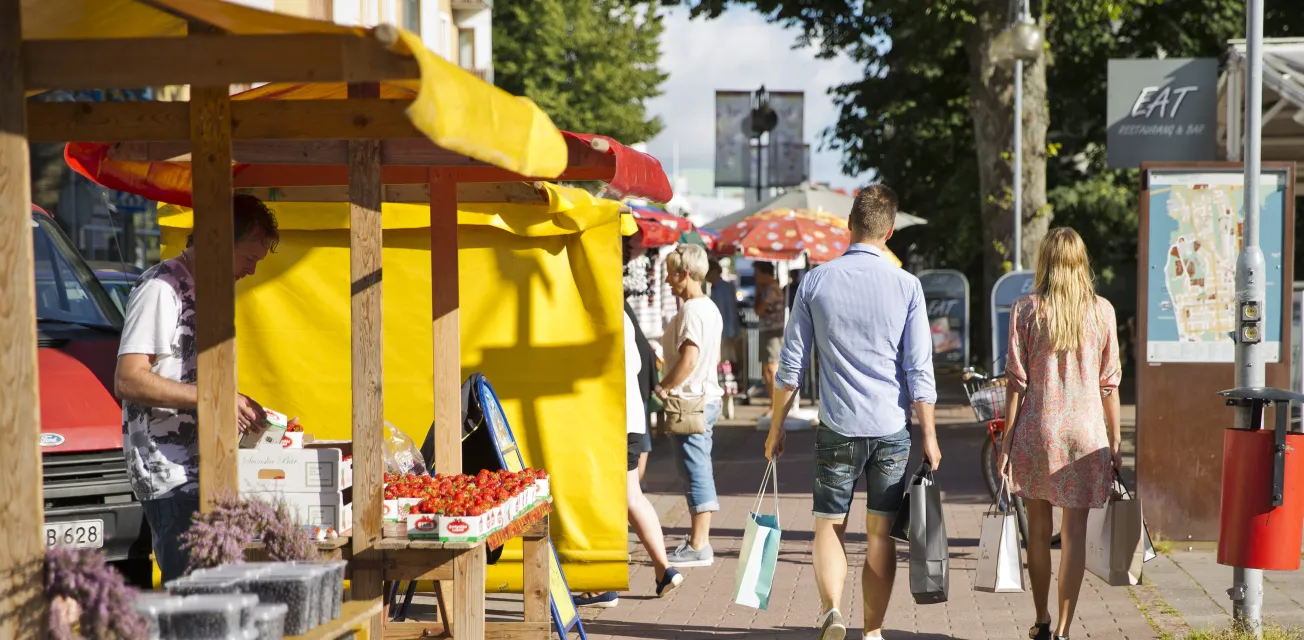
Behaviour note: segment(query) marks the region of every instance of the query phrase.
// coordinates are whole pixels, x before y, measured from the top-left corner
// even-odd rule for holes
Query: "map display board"
[[[1231,337],[1236,320],[1235,275],[1237,258],[1241,250],[1244,215],[1244,176],[1240,169],[1148,169],[1147,174],[1149,212],[1146,317],[1146,360],[1150,363],[1234,363],[1235,345]],[[1287,180],[1287,171],[1263,169],[1260,185],[1260,244],[1266,263],[1266,308],[1264,314],[1264,355],[1267,362],[1281,362],[1283,279],[1283,266]]]
[[[991,338],[994,375],[1001,375],[1005,373],[1006,359],[1008,348],[1010,317],[1013,304],[1017,299],[1033,292],[1035,275],[1032,270],[1009,272],[997,280],[993,288],[991,296],[992,334]]]

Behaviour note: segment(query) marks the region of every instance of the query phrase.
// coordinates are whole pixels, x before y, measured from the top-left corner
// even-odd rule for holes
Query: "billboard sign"
[[[1216,160],[1218,119],[1218,60],[1213,58],[1183,59],[1115,59],[1108,62],[1107,135],[1107,160],[1109,169],[1136,169],[1144,162],[1187,162]]]

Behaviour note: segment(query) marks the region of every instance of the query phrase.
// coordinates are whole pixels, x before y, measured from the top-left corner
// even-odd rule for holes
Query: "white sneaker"
[[[846,627],[839,611],[835,607],[821,616],[817,624],[820,628],[819,640],[844,640],[846,633]]]

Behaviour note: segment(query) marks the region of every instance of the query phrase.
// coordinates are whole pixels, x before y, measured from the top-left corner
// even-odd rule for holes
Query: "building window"
[[[403,28],[415,34],[421,35],[421,13],[420,0],[404,0],[403,5]]]
[[[475,30],[468,28],[458,28],[458,62],[459,66],[465,69],[475,69]]]
[[[441,54],[446,60],[451,60],[453,53],[451,45],[451,37],[453,30],[451,14],[441,13],[439,23],[441,35]]]

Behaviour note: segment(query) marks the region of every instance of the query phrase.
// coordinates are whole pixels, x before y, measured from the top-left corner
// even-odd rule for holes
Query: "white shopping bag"
[[[1155,556],[1144,524],[1141,501],[1130,494],[1120,483],[1116,483],[1114,492],[1104,508],[1090,510],[1087,523],[1086,540],[1086,569],[1111,586],[1133,586],[1141,583],[1143,563]]]
[[[1019,541],[1016,516],[1007,509],[1012,502],[1008,490],[1001,486],[1005,499],[1003,509],[996,505],[983,516],[980,536],[979,553],[974,582],[975,591],[995,593],[1019,593],[1025,591],[1021,552]]]

